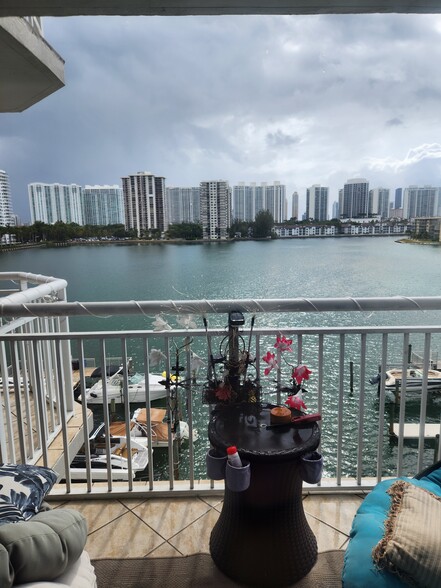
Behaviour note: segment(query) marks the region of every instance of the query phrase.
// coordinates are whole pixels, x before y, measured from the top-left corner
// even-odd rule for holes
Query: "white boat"
[[[104,423],[91,435],[89,440],[90,452],[91,479],[94,481],[106,481],[108,478],[106,444],[104,434]],[[127,481],[129,478],[129,452],[127,444],[127,439],[124,435],[115,437],[111,435],[109,438],[110,445],[111,475],[113,481]],[[132,478],[134,478],[137,472],[144,471],[148,464],[148,452],[146,444],[137,443],[132,437],[130,439]],[[82,450],[78,453],[72,462],[70,468],[71,480],[87,480],[86,457],[83,445]]]
[[[423,370],[416,368],[409,368],[406,372],[406,391],[421,392],[423,384]],[[385,389],[392,392],[399,391],[401,390],[403,375],[403,369],[392,369],[386,371]],[[427,376],[427,390],[441,390],[441,371],[429,368]]]
[[[144,374],[136,373],[128,376],[128,397],[129,403],[143,403],[146,399],[146,391],[145,378]],[[106,379],[107,397],[108,404],[113,401],[118,404],[124,403],[123,378],[122,370]],[[166,386],[160,382],[166,382],[162,374],[149,374],[149,383],[150,401],[166,397]],[[103,404],[103,381],[102,379],[86,390],[85,397],[87,404]],[[81,401],[81,394],[77,399]]]
[[[165,420],[166,414],[166,409],[160,408],[150,408],[151,436],[153,448],[164,447],[168,447],[169,442],[168,431],[168,424]],[[138,443],[147,446],[148,438],[147,413],[145,408],[138,408],[134,413],[130,423],[130,436]],[[172,440],[189,440],[189,429],[188,424],[184,421],[178,421],[176,428],[176,432],[172,433]],[[126,434],[125,423],[121,421],[110,423],[110,430],[112,435]],[[193,430],[193,442],[197,439],[198,435],[196,430]]]

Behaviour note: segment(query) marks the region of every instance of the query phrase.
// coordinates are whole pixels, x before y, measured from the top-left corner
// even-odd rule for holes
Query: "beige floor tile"
[[[362,498],[354,495],[348,496],[326,495],[317,495],[313,496],[309,496],[303,501],[303,505],[305,512],[335,528],[348,536],[351,528],[353,519],[358,508],[362,502]]]
[[[171,545],[167,542],[165,542],[157,548],[148,555],[149,558],[156,557],[182,557],[183,554],[177,550]]]
[[[165,541],[131,512],[127,512],[125,515],[94,532],[89,534],[85,549],[89,552],[91,559],[116,558],[145,557],[162,544]]]
[[[307,521],[317,540],[318,550],[320,552],[336,549],[340,549],[347,539],[347,536],[321,522],[310,515],[306,514]]]
[[[212,529],[216,522],[219,516],[219,512],[214,509],[209,509],[211,510],[191,525],[170,539],[169,542],[180,552],[184,555],[189,555],[197,553],[209,553],[209,541]]]
[[[127,508],[117,500],[95,500],[91,501],[74,501],[69,503],[69,508],[72,508],[81,512],[88,522],[88,532],[91,533],[102,527],[108,523],[129,512]]]
[[[223,496],[214,496],[212,497],[208,496],[201,496],[201,500],[202,500],[207,503],[210,507],[219,507],[219,505],[221,510],[222,508],[223,500]]]
[[[208,511],[210,507],[207,503],[198,498],[184,498],[182,499],[159,499],[149,500],[134,508],[132,512],[138,516],[160,535],[167,540],[178,532],[184,529],[198,519]]]
[[[140,497],[138,498],[123,498],[119,499],[121,503],[129,509],[132,510],[137,506],[138,506],[147,500],[148,499],[144,497]]]

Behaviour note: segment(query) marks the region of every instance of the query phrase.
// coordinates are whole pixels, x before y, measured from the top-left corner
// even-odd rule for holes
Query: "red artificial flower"
[[[292,375],[293,379],[295,379],[298,385],[302,385],[301,384],[303,380],[308,380],[309,376],[312,372],[312,371],[308,369],[306,365],[301,365],[296,367],[293,371]]]
[[[277,336],[276,342],[274,346],[275,348],[280,350],[281,352],[288,351],[292,352],[292,346],[291,348],[292,343],[292,339],[287,339],[284,335],[282,336]]]
[[[304,402],[301,394],[300,394],[293,396],[289,396],[285,402],[286,405],[290,408],[300,410],[304,409],[305,411],[307,408]]]
[[[266,355],[261,359],[268,364],[268,368],[267,366],[264,371],[264,375],[266,376],[270,373],[272,369],[277,367],[278,364],[276,359],[275,358],[275,354],[268,351]]]

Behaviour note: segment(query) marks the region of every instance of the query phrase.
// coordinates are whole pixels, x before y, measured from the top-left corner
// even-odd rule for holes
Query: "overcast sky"
[[[22,113],[0,114],[0,169],[6,170],[10,178],[14,211],[26,222],[30,218],[27,189],[30,182],[122,185],[120,177],[146,170],[165,177],[167,186],[193,186],[204,180],[227,179],[232,186],[238,182],[279,181],[286,184],[289,203],[294,189],[299,193],[302,213],[306,188],[315,183],[330,187],[330,204],[338,198],[338,190],[348,178],[365,177],[373,188],[381,186],[394,189],[412,184],[441,186],[441,15],[330,15],[326,16],[156,17],[89,17],[42,20],[46,39],[65,60],[65,87]]]

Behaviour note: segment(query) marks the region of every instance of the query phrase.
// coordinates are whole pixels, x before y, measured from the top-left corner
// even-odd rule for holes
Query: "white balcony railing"
[[[125,427],[129,454],[131,449],[129,426],[133,406],[129,405],[129,380],[127,374],[121,380],[120,403],[114,405],[108,401],[110,394],[107,384],[103,385],[104,402],[100,405],[87,406],[83,395],[81,404],[73,402],[71,358],[78,359],[80,389],[87,388],[86,358],[93,357],[104,373],[110,357],[118,357],[124,366],[131,358],[137,371],[144,374],[165,372],[167,382],[164,402],[170,417],[176,400],[180,413],[179,420],[189,423],[189,439],[179,445],[173,442],[173,418],[168,419],[169,448],[156,449],[150,426],[148,436],[149,462],[141,482],[134,479],[130,464],[128,482],[114,482],[108,469],[108,479],[102,487],[93,483],[89,466],[85,476],[87,495],[111,492],[203,493],[219,489],[215,483],[206,480],[204,456],[209,446],[207,428],[211,407],[202,401],[211,355],[215,356],[229,334],[225,326],[229,310],[244,312],[246,323],[239,331],[251,356],[256,357],[255,372],[262,386],[262,402],[281,403],[285,398],[280,389],[289,377],[291,369],[284,358],[292,365],[304,363],[313,371],[304,397],[309,410],[323,414],[321,448],[325,462],[325,476],[319,490],[368,488],[384,477],[415,473],[439,455],[438,439],[427,439],[425,423],[440,427],[439,393],[428,389],[428,374],[441,344],[441,297],[419,298],[389,298],[195,301],[66,302],[63,291],[44,293],[52,300],[32,297],[30,289],[0,300],[0,314],[4,321],[0,342],[0,367],[2,374],[12,373],[10,388],[6,387],[7,378],[3,376],[0,448],[3,461],[39,462],[56,467],[63,479],[56,489],[62,494],[76,496],[84,494],[84,485],[72,482],[69,466],[78,448],[71,448],[72,426],[84,425],[80,434],[81,443],[87,440],[92,428],[88,411],[93,408],[95,423],[103,421],[107,431],[116,411]],[[171,323],[189,312],[193,313],[197,328],[174,328],[158,332],[153,329],[68,332],[68,317],[138,315],[143,322],[151,325],[158,314]],[[408,365],[410,347],[422,359],[422,391],[409,394],[403,381],[400,398],[386,390],[384,377],[378,386],[369,384],[370,378],[391,365],[405,370]],[[273,348],[277,334],[293,339],[293,353],[282,358],[278,352],[278,368],[265,378],[261,356]],[[408,323],[364,326],[342,326],[350,313],[379,313],[397,323],[403,315]],[[309,313],[332,313],[337,326],[305,326]],[[415,314],[409,311],[425,311],[425,320],[433,312],[433,325],[415,325]],[[404,425],[411,421],[419,427],[416,440],[406,440]],[[183,367],[177,387],[171,379],[177,363]],[[156,367],[152,363],[152,350],[160,350],[162,359]],[[150,407],[151,392],[147,384],[143,405]],[[193,353],[204,361],[204,366],[195,368]],[[389,435],[394,422],[398,429],[398,438]],[[58,453],[57,461],[53,456],[54,439]],[[86,459],[91,458],[86,443]],[[27,302],[16,299],[26,295]],[[109,438],[105,450],[109,456]]]

